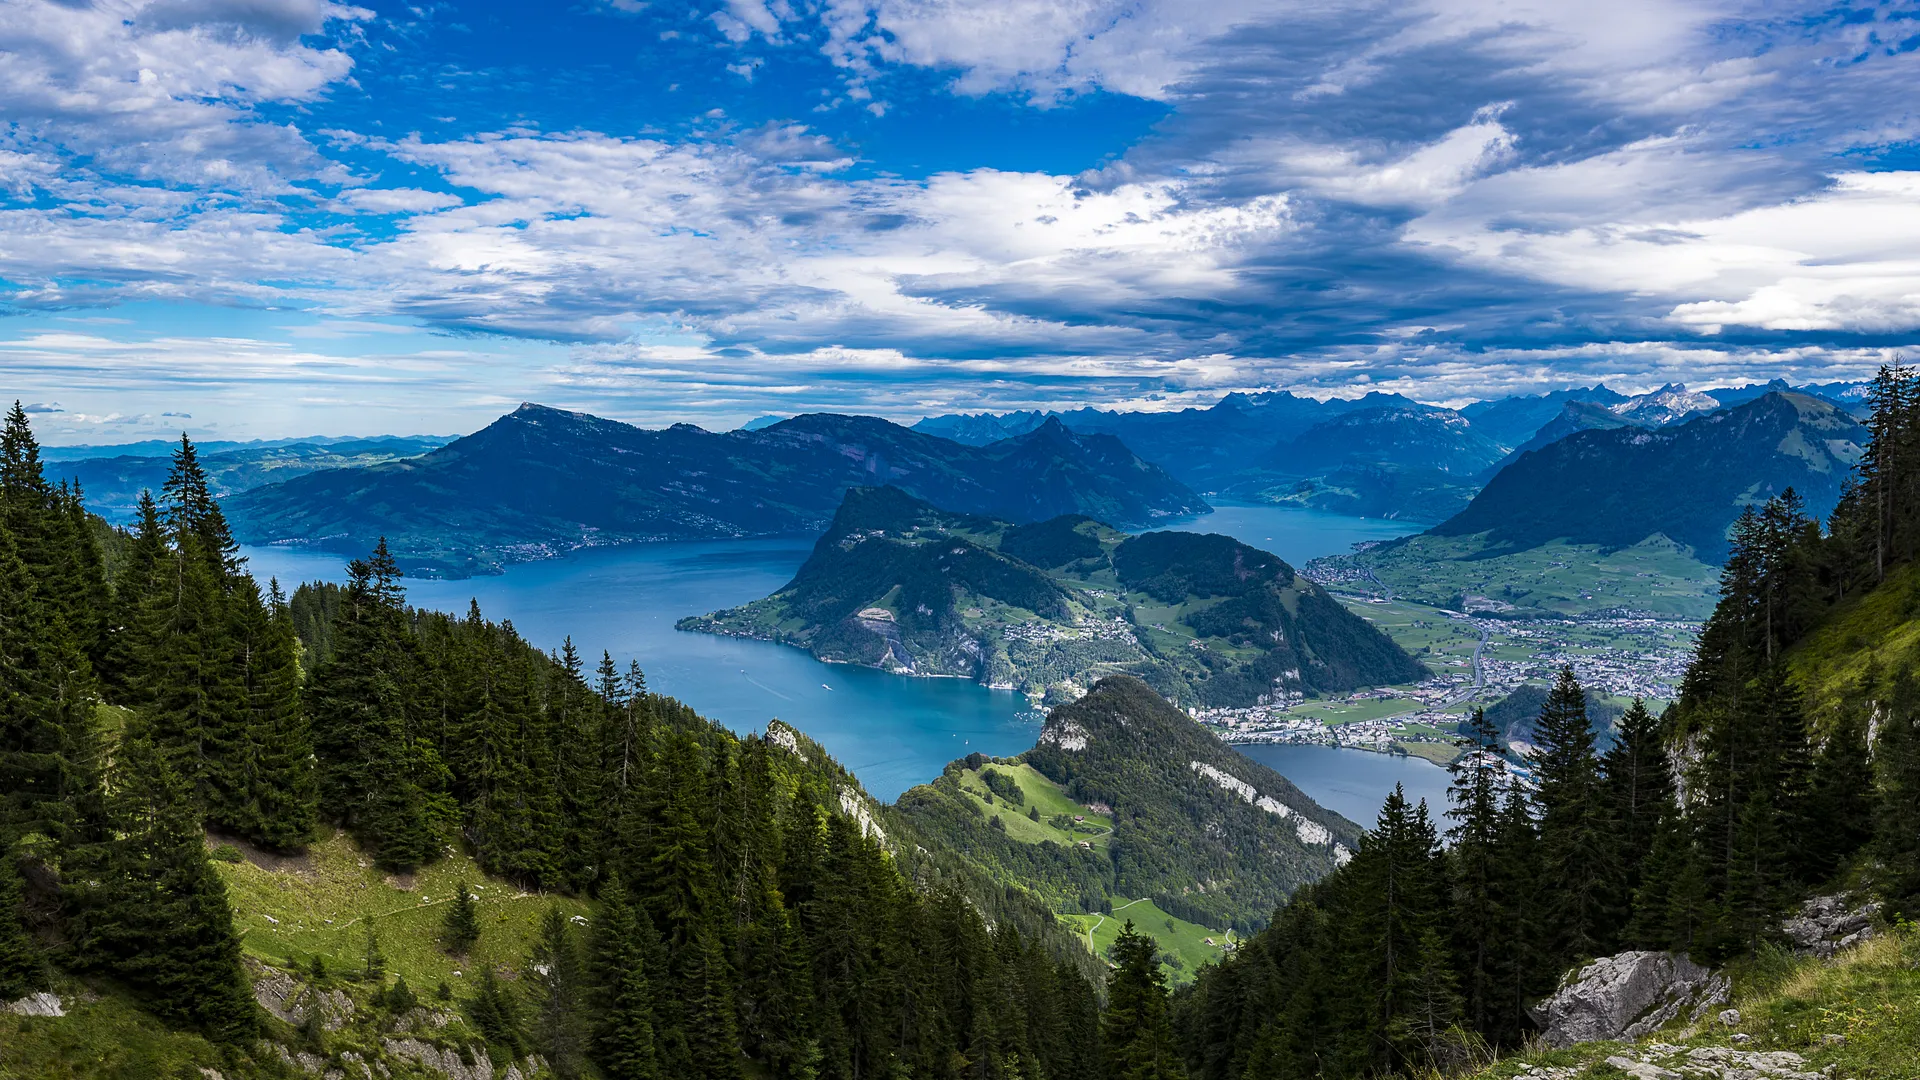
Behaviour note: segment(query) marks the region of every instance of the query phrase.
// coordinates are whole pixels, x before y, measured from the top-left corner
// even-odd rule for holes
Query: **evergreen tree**
[[[1114,1080],[1184,1080],[1185,1069],[1177,1056],[1165,984],[1153,939],[1137,933],[1128,919],[1110,952],[1115,967],[1108,984],[1108,1006],[1101,1025],[1107,1064],[1106,1075]]]
[[[1620,875],[1617,884],[1620,890],[1610,904],[1617,914],[1631,911],[1633,895],[1640,885],[1646,860],[1652,851],[1662,816],[1674,799],[1672,767],[1661,724],[1646,708],[1644,702],[1636,697],[1616,726],[1614,742],[1600,759],[1600,768],[1615,848],[1614,861]]]
[[[408,711],[408,685],[414,671],[395,565],[383,539],[371,558],[349,563],[349,582],[334,626],[332,655],[313,673],[307,697],[319,770],[321,806],[372,848],[382,866],[402,870],[415,868],[437,857],[454,811],[447,790],[451,778],[434,746],[414,730]]]
[[[580,1028],[581,997],[585,981],[579,949],[566,918],[557,906],[550,906],[543,918],[541,932],[530,957],[528,981],[535,995],[535,1008],[533,1045],[557,1076],[569,1080],[581,1075],[584,1059],[584,1041]]]
[[[140,729],[125,736],[113,773],[111,815],[115,837],[107,843],[98,878],[70,884],[81,891],[76,950],[85,963],[111,972],[140,992],[149,1007],[166,1020],[193,1027],[222,1040],[242,1040],[257,1030],[256,1012],[240,962],[240,947],[223,882],[208,860],[196,807],[189,789]]]
[[[42,951],[25,923],[23,880],[16,851],[7,846],[0,846],[0,1002],[16,1000],[44,987],[46,976],[45,960]]]
[[[1890,917],[1920,920],[1920,829],[1914,824],[1920,821],[1920,686],[1910,672],[1902,670],[1893,678],[1874,754],[1879,781],[1879,798],[1875,816],[1874,853],[1881,867],[1881,891]]]
[[[442,938],[448,951],[457,955],[464,955],[476,944],[481,934],[475,899],[464,881],[459,883],[443,922]]]
[[[1340,1068],[1354,1073],[1398,1069],[1427,1058],[1427,1048],[1412,1046],[1398,1039],[1413,1015],[1427,1005],[1422,996],[1432,990],[1422,969],[1434,958],[1428,954],[1429,940],[1441,927],[1445,883],[1437,836],[1424,804],[1409,806],[1399,785],[1386,799],[1374,830],[1367,834],[1339,882],[1335,927],[1340,955],[1340,1001],[1348,1011],[1343,1021],[1349,1035],[1339,1053]]]
[[[1578,960],[1606,953],[1625,914],[1611,908],[1622,877],[1595,750],[1583,691],[1569,667],[1563,668],[1540,713],[1535,730],[1538,751],[1533,759],[1538,782],[1535,800],[1538,807],[1541,871],[1553,887],[1542,892],[1541,926],[1552,936],[1547,952],[1549,967],[1563,968]]]
[[[602,889],[600,914],[593,929],[589,974],[593,989],[595,1025],[592,1034],[593,1059],[611,1080],[656,1080],[663,1075],[657,1046],[653,983],[662,949],[645,912],[630,903],[626,889],[616,875]]]
[[[250,578],[242,578],[234,593],[244,617],[242,651],[249,710],[246,751],[250,836],[262,845],[284,852],[304,848],[317,824],[318,788],[313,768],[313,745],[301,698],[297,647],[291,617],[277,581],[271,582],[268,604],[262,605]]]
[[[1500,938],[1508,927],[1508,915],[1498,902],[1499,882],[1500,801],[1506,772],[1497,730],[1485,717],[1483,710],[1474,709],[1460,756],[1448,767],[1453,779],[1448,792],[1452,806],[1446,814],[1455,823],[1448,833],[1452,843],[1448,859],[1452,932],[1466,1019],[1477,1030],[1490,1035],[1500,1026],[1496,1018],[1502,1013],[1496,959],[1501,947]]]
[[[1824,884],[1869,843],[1873,835],[1875,781],[1867,741],[1867,723],[1862,709],[1850,705],[1839,710],[1811,766],[1801,827],[1807,831],[1805,841],[1800,844],[1802,880],[1811,887]]]
[[[493,1050],[510,1060],[518,1059],[526,1053],[526,1043],[518,1004],[510,988],[500,982],[491,966],[483,966],[474,995],[466,1004],[465,1011],[468,1020]]]

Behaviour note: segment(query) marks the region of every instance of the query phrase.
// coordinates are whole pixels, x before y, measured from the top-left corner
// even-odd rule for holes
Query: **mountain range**
[[[1792,487],[1817,519],[1823,519],[1837,504],[1842,487],[1868,438],[1866,429],[1850,414],[1821,397],[1773,390],[1747,403],[1653,431],[1635,426],[1580,431],[1520,456],[1496,475],[1465,510],[1429,531],[1440,537],[1484,536],[1488,551],[1531,549],[1558,539],[1612,549],[1629,547],[1657,533],[1692,549],[1699,559],[1716,564],[1727,555],[1727,529],[1743,509]]]
[[[975,448],[910,430],[876,418],[811,413],[756,430],[715,433],[687,424],[652,430],[528,403],[482,430],[415,459],[313,474],[244,493],[228,503],[238,537],[249,543],[303,542],[334,551],[361,552],[383,535],[408,574],[463,576],[585,547],[635,542],[811,533],[826,525],[849,487],[890,483],[957,511],[1028,522],[1077,511],[1128,525],[1142,525],[1210,510],[1198,495],[1109,436],[1071,432],[1056,419],[1018,437]]]
[[[220,497],[328,469],[352,468],[415,457],[444,445],[451,439],[431,436],[384,436],[360,439],[305,439],[256,444],[198,443],[199,459],[214,494]],[[111,448],[129,452],[97,457],[64,457],[47,462],[46,473],[51,482],[72,481],[83,487],[90,509],[116,524],[132,522],[141,490],[161,491],[171,467],[170,456],[179,444],[154,442]]]
[[[894,487],[851,489],[831,525],[792,581],[768,598],[737,608],[682,620],[678,628],[779,641],[806,648],[821,659],[865,664],[909,675],[956,675],[1014,688],[1050,702],[1074,700],[1099,677],[1134,674],[1180,705],[1231,707],[1423,678],[1426,670],[1380,632],[1278,558],[1221,535],[1157,531],[1130,537],[1081,514],[1025,525],[941,510]]]

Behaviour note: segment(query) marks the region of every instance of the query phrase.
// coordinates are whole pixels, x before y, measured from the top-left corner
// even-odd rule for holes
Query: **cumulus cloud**
[[[1074,176],[973,166],[904,179],[869,166],[857,145],[791,118],[736,124],[718,107],[666,133],[514,125],[405,135],[411,124],[306,129],[301,113],[351,83],[373,13],[327,0],[20,0],[0,12],[0,273],[12,311],[149,300],[318,309],[334,328],[404,319],[439,330],[571,343],[563,358],[522,377],[644,408],[624,387],[670,387],[707,407],[762,411],[764,399],[884,410],[1102,399],[1166,408],[1232,388],[1390,386],[1444,399],[1571,378],[1733,380],[1738,372],[1856,373],[1889,354],[1858,344],[1920,327],[1920,173],[1868,170],[1861,162],[1912,139],[1920,69],[1881,12],[1757,11],[1715,0],[1627,0],[1597,8],[1524,0],[1230,0],[1203,6],[1160,0],[733,0],[695,14],[719,58],[762,82],[784,56],[825,54],[836,99],[899,111],[904,71],[946,81],[958,95],[1006,94],[1035,108],[1067,107],[1087,94],[1124,94],[1165,103],[1167,117],[1118,157]],[[183,346],[161,335],[134,351],[95,335],[47,332],[0,345],[9,362],[81,379],[74,358],[99,348],[106,373],[172,363],[183,381],[247,378],[314,388],[424,378],[437,361],[422,351],[391,370],[274,342]],[[645,4],[608,0],[598,10],[652,19]]]

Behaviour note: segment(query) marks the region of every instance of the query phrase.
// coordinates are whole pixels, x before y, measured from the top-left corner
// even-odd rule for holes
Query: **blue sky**
[[[1087,403],[1164,409],[1263,386],[1348,394],[1384,387],[1442,403],[1604,379],[1620,388],[1851,378],[1911,353],[1920,325],[1920,10],[1913,5],[1511,0],[762,0],[395,5],[289,0],[4,0],[0,24],[0,390],[31,403],[50,442],[113,442],[184,429],[206,437],[470,430],[525,399],[653,424],[685,419],[723,427],[758,414],[830,409],[892,416]]]

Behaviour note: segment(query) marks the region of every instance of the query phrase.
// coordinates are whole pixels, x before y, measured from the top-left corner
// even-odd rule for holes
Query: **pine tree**
[[[1430,958],[1424,954],[1428,937],[1439,930],[1443,916],[1444,874],[1437,837],[1424,802],[1410,807],[1399,785],[1386,798],[1374,830],[1368,833],[1341,877],[1335,922],[1340,958],[1341,1001],[1350,1009],[1342,1021],[1350,1035],[1339,1053],[1341,1068],[1352,1072],[1379,1071],[1405,1067],[1407,1049],[1390,1038],[1421,1005],[1420,969]]]
[[[234,593],[237,605],[244,614],[242,652],[250,712],[245,754],[251,838],[280,852],[303,849],[317,824],[318,789],[313,767],[313,745],[301,698],[297,646],[290,615],[277,581],[271,582],[268,604],[262,606],[250,578],[242,578]]]
[[[1509,1044],[1523,1034],[1528,1024],[1526,1009],[1552,989],[1559,973],[1546,958],[1541,893],[1549,884],[1542,876],[1539,834],[1529,798],[1517,785],[1510,785],[1503,804],[1495,844],[1491,889],[1495,903],[1506,916],[1504,931],[1490,957],[1501,1006],[1492,1013],[1495,1026],[1488,1038]]]
[[[657,959],[661,949],[644,910],[637,910],[617,875],[602,889],[600,914],[593,929],[589,976],[593,986],[595,1025],[592,1035],[593,1059],[611,1080],[658,1080],[662,1075],[656,1036],[653,978],[659,971]]]
[[[510,988],[500,983],[491,966],[483,966],[475,994],[466,1004],[465,1012],[468,1019],[491,1048],[510,1060],[518,1059],[527,1051],[518,1004]]]
[[[1880,863],[1882,879],[1880,889],[1890,917],[1920,920],[1920,829],[1914,826],[1920,819],[1920,686],[1910,672],[1902,670],[1892,680],[1875,749],[1875,762],[1879,780],[1879,797],[1875,815],[1874,853]]]
[[[1803,881],[1815,887],[1826,883],[1873,838],[1874,776],[1867,741],[1866,721],[1861,708],[1850,705],[1839,710],[1812,764],[1801,827],[1807,830],[1807,837],[1801,845]]]
[[[1617,914],[1631,911],[1633,896],[1640,886],[1645,862],[1653,848],[1660,821],[1675,796],[1672,768],[1661,723],[1646,708],[1644,702],[1636,697],[1618,723],[1613,743],[1599,761],[1614,843],[1614,861],[1619,870],[1618,890],[1610,905]]]
[[[1611,908],[1621,876],[1594,745],[1583,691],[1570,668],[1563,668],[1536,722],[1537,753],[1534,758],[1537,780],[1541,870],[1550,887],[1542,892],[1541,926],[1550,933],[1549,966],[1559,968],[1608,951],[1624,914]]]
[[[349,563],[349,581],[333,632],[333,653],[313,674],[306,694],[320,778],[321,806],[371,848],[382,867],[410,870],[437,858],[455,811],[447,791],[452,778],[431,742],[415,731],[409,715],[407,687],[414,671],[397,579],[399,571],[382,539],[372,558]]]
[[[9,846],[0,846],[0,1002],[12,1001],[45,987],[46,967],[43,952],[25,923],[24,900],[24,884],[19,864],[19,853]]]
[[[1108,1006],[1102,1021],[1102,1036],[1106,1054],[1106,1075],[1114,1080],[1184,1080],[1185,1071],[1177,1053],[1165,984],[1153,939],[1137,933],[1128,919],[1110,952],[1115,968],[1108,982]]]
[[[476,902],[464,881],[457,885],[456,892],[443,921],[442,939],[448,952],[457,955],[466,955],[478,941],[481,934]]]
[[[240,948],[224,884],[208,860],[196,807],[185,781],[177,776],[143,730],[133,730],[123,739],[113,778],[110,812],[116,837],[108,842],[98,878],[83,884],[76,950],[83,963],[108,970],[136,989],[159,1016],[224,1040],[242,1040],[257,1030],[256,1012],[241,965]]]
[[[584,1042],[580,1028],[584,975],[578,946],[565,916],[557,906],[550,906],[543,918],[540,935],[530,956],[529,983],[535,993],[534,1049],[543,1056],[554,1073],[565,1080],[581,1076],[584,1058]]]
[[[1499,876],[1500,803],[1506,769],[1496,728],[1478,708],[1473,712],[1461,755],[1448,767],[1453,779],[1448,793],[1452,806],[1446,815],[1456,823],[1448,832],[1452,843],[1448,858],[1450,886],[1451,922],[1465,1017],[1474,1029],[1493,1038],[1500,1026],[1496,1018],[1502,1011],[1496,958],[1501,950],[1501,937],[1509,931],[1509,915],[1498,902]]]

